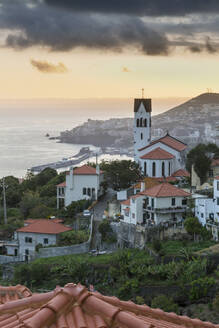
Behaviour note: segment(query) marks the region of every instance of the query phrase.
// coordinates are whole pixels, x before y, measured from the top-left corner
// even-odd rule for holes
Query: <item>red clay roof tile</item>
[[[212,167],[219,166],[219,159],[213,159],[211,163],[211,165]]]
[[[52,220],[46,219],[42,219],[40,220],[36,220],[36,222],[32,223],[29,224],[23,227],[16,230],[18,232],[25,232],[51,234],[57,234],[68,231],[72,230],[71,228],[67,227],[62,224],[57,222],[53,222]]]
[[[130,199],[124,201],[123,202],[122,200],[121,205],[128,205],[129,207],[130,203]]]
[[[172,177],[190,177],[190,175],[188,171],[183,169],[180,169],[178,170],[172,174]]]
[[[168,183],[162,183],[149,189],[141,193],[143,195],[149,196],[152,197],[186,197],[190,196],[190,194],[179,188],[172,185]]]
[[[159,160],[164,160],[171,159],[175,158],[175,156],[168,152],[164,150],[159,147],[142,156],[141,159]]]
[[[141,151],[155,144],[160,142],[180,152],[186,149],[187,147],[188,146],[179,140],[173,137],[168,134],[165,136],[153,141],[148,145],[138,150]]]
[[[73,168],[73,175],[97,175],[96,170],[97,169],[93,167],[88,165],[83,165],[83,166],[75,168],[74,170]],[[67,175],[71,174],[70,173],[68,170]],[[100,171],[100,174],[103,174],[103,171]]]
[[[55,186],[58,187],[66,187],[66,182],[63,182],[57,185]]]
[[[57,288],[53,291],[48,293],[34,295],[15,301],[10,301],[4,305],[0,305],[0,328],[45,328],[72,328],[76,327],[81,328],[108,328],[112,327],[123,328],[213,328],[219,328],[219,325],[213,324],[209,322],[203,322],[197,319],[193,319],[183,316],[179,316],[174,313],[167,313],[159,309],[153,309],[145,305],[137,305],[132,302],[121,301],[115,297],[104,296],[96,292],[91,293],[84,287],[80,285],[68,284],[63,288]]]

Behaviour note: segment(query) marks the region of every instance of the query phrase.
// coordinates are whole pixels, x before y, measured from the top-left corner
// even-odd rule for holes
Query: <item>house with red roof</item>
[[[180,173],[180,170],[185,168],[185,153],[187,145],[181,141],[169,135],[169,133],[162,137],[156,140],[151,140],[151,116],[152,108],[151,99],[145,99],[135,99],[134,106],[134,159],[140,166],[144,176],[160,178],[163,177],[169,177],[177,172]]]
[[[88,165],[83,165],[83,166],[76,168],[71,167],[70,171],[66,172],[66,180],[62,183],[57,186],[57,208],[70,205],[74,201],[85,199],[97,200],[103,193],[103,189],[101,184],[104,180],[104,174],[100,169],[98,164],[96,168]]]
[[[138,305],[130,301],[122,301],[116,297],[106,296],[92,290],[89,290],[80,284],[67,283],[64,287],[57,286],[55,290],[43,293],[33,293],[27,288],[21,285],[4,287],[0,285],[0,324],[1,328],[45,328],[108,328],[112,327],[119,328],[219,328],[219,324],[214,324],[210,322],[205,322],[200,320],[178,315],[172,312],[168,313],[160,309],[155,309],[145,305]]]
[[[36,250],[36,246],[40,244],[45,247],[55,245],[57,244],[60,234],[64,232],[71,231],[72,228],[65,226],[61,223],[59,219],[30,219],[25,221],[24,226],[16,230],[14,236],[14,240],[6,245],[7,255],[17,256],[23,260],[27,260],[31,259],[35,257]]]
[[[191,194],[171,184],[164,182],[143,191],[141,191],[137,194],[129,198],[128,200],[121,202],[121,214],[125,223],[136,224],[156,225],[169,222],[176,223],[182,222],[183,218],[184,219],[187,207],[187,200],[190,195]]]

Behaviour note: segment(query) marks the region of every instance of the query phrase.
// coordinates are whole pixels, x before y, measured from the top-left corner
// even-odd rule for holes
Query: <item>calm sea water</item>
[[[67,111],[42,112],[41,109],[39,113],[36,111],[32,112],[16,110],[0,110],[0,177],[11,175],[18,177],[23,177],[27,174],[27,169],[33,166],[60,160],[65,157],[69,157],[77,153],[82,146],[81,145],[63,144],[59,143],[55,140],[50,140],[44,136],[48,133],[52,136],[57,136],[60,132],[74,127],[84,122],[89,118],[88,113],[82,113],[75,111],[71,112]],[[90,118],[99,119],[105,119],[110,118],[110,114],[103,113],[105,115],[96,114],[94,112],[90,114]]]

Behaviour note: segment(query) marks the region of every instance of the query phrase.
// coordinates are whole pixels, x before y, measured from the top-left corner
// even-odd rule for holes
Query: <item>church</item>
[[[187,145],[181,141],[169,135],[169,133],[158,139],[154,140],[151,139],[151,121],[152,103],[151,99],[134,99],[134,160],[139,164],[143,174],[145,176],[157,178],[180,177],[188,176],[188,173],[185,169],[185,158]]]

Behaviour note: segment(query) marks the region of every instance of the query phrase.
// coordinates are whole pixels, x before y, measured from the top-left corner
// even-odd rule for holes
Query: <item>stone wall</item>
[[[22,261],[22,257],[17,256],[19,257],[12,256],[0,255],[0,264],[11,263],[18,262]]]

